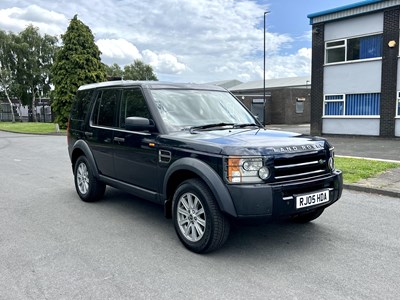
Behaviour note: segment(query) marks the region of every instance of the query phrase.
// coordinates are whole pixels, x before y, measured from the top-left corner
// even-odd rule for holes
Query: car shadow
[[[320,218],[312,222],[305,224],[297,224],[286,221],[274,221],[257,224],[243,224],[235,222],[231,224],[231,231],[228,239],[225,245],[219,250],[205,255],[211,258],[219,258],[223,257],[235,260],[242,260],[246,258],[263,259],[272,259],[276,260],[285,259],[289,256],[296,256],[302,253],[307,253],[311,251],[323,251],[331,246],[335,237],[335,233],[327,224],[323,214]],[[136,197],[116,189],[108,187],[105,195],[102,201],[91,204],[102,210],[104,216],[117,214],[122,223],[130,224],[126,226],[142,226],[158,239],[165,239],[160,243],[164,242],[171,247],[180,246],[182,251],[186,251],[176,235],[172,221],[164,217],[162,206]]]

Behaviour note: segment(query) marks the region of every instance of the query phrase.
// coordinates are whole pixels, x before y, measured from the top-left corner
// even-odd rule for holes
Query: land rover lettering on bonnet
[[[286,132],[281,132],[265,129],[240,101],[225,89],[214,86],[187,84],[171,84],[159,82],[114,81],[80,86],[69,117],[68,134],[68,149],[73,171],[76,191],[83,201],[92,202],[102,199],[107,185],[123,190],[138,197],[158,203],[164,207],[165,216],[172,219],[178,237],[185,247],[197,253],[209,252],[220,248],[228,238],[231,222],[243,219],[259,219],[264,220],[285,218],[297,222],[309,222],[319,217],[323,211],[342,196],[342,174],[334,166],[334,149],[325,139]]]

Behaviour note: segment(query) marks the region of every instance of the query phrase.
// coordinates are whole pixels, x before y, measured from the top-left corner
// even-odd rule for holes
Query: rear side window
[[[128,117],[136,117],[151,118],[144,96],[139,88],[133,89],[127,89],[123,90],[121,98],[120,113],[120,120],[119,127],[125,128],[125,119]]]
[[[87,113],[89,109],[90,104],[93,93],[93,90],[84,90],[82,91],[78,91],[75,98],[74,103],[71,110],[71,119],[76,120],[84,120]]]
[[[115,116],[116,112],[117,102],[119,91],[117,90],[110,89],[106,90],[100,91],[97,97],[95,106],[93,111],[92,120],[92,124],[95,125],[102,126],[113,127],[115,123]]]

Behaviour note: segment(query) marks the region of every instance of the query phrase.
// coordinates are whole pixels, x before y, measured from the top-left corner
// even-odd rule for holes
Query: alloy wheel
[[[89,189],[89,175],[87,167],[85,163],[81,162],[78,167],[77,170],[77,183],[80,193],[84,195],[88,193]]]
[[[195,194],[191,193],[185,193],[179,198],[178,205],[177,218],[179,229],[186,239],[192,242],[196,242],[200,240],[203,236],[205,231],[206,225],[206,217],[203,205],[199,199]]]

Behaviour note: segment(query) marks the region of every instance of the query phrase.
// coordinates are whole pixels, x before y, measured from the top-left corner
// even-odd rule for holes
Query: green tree
[[[16,90],[20,99],[25,104],[28,95],[30,99],[30,104],[32,109],[33,121],[37,121],[35,100],[36,102],[36,97],[40,97],[44,94],[48,94],[50,90],[51,78],[51,70],[56,49],[57,38],[46,34],[43,36],[40,35],[37,27],[30,25],[15,37],[13,46],[15,51],[16,64],[15,65],[15,81],[13,84],[14,90]]]
[[[146,64],[139,60],[135,60],[133,64],[128,65],[124,66],[123,79],[128,80],[158,80],[151,66],[147,64]]]
[[[106,65],[105,66],[107,77],[108,78],[123,77],[123,72],[124,72],[118,64],[115,63],[110,66]]]
[[[55,88],[52,97],[52,108],[56,115],[56,122],[63,128],[65,128],[68,118],[73,100],[77,90],[80,86],[84,84],[105,81],[106,77],[105,67],[101,62],[100,55],[101,53],[94,41],[94,37],[89,27],[79,20],[76,14],[72,20],[71,20],[66,32],[62,36],[63,46],[57,51],[53,71],[53,80]]]
[[[13,53],[12,46],[13,34],[0,30],[0,91],[2,91],[6,97],[10,105],[12,118],[12,122],[15,123],[15,117],[12,102],[9,95],[10,91],[13,81],[13,72],[15,69],[15,61]]]

